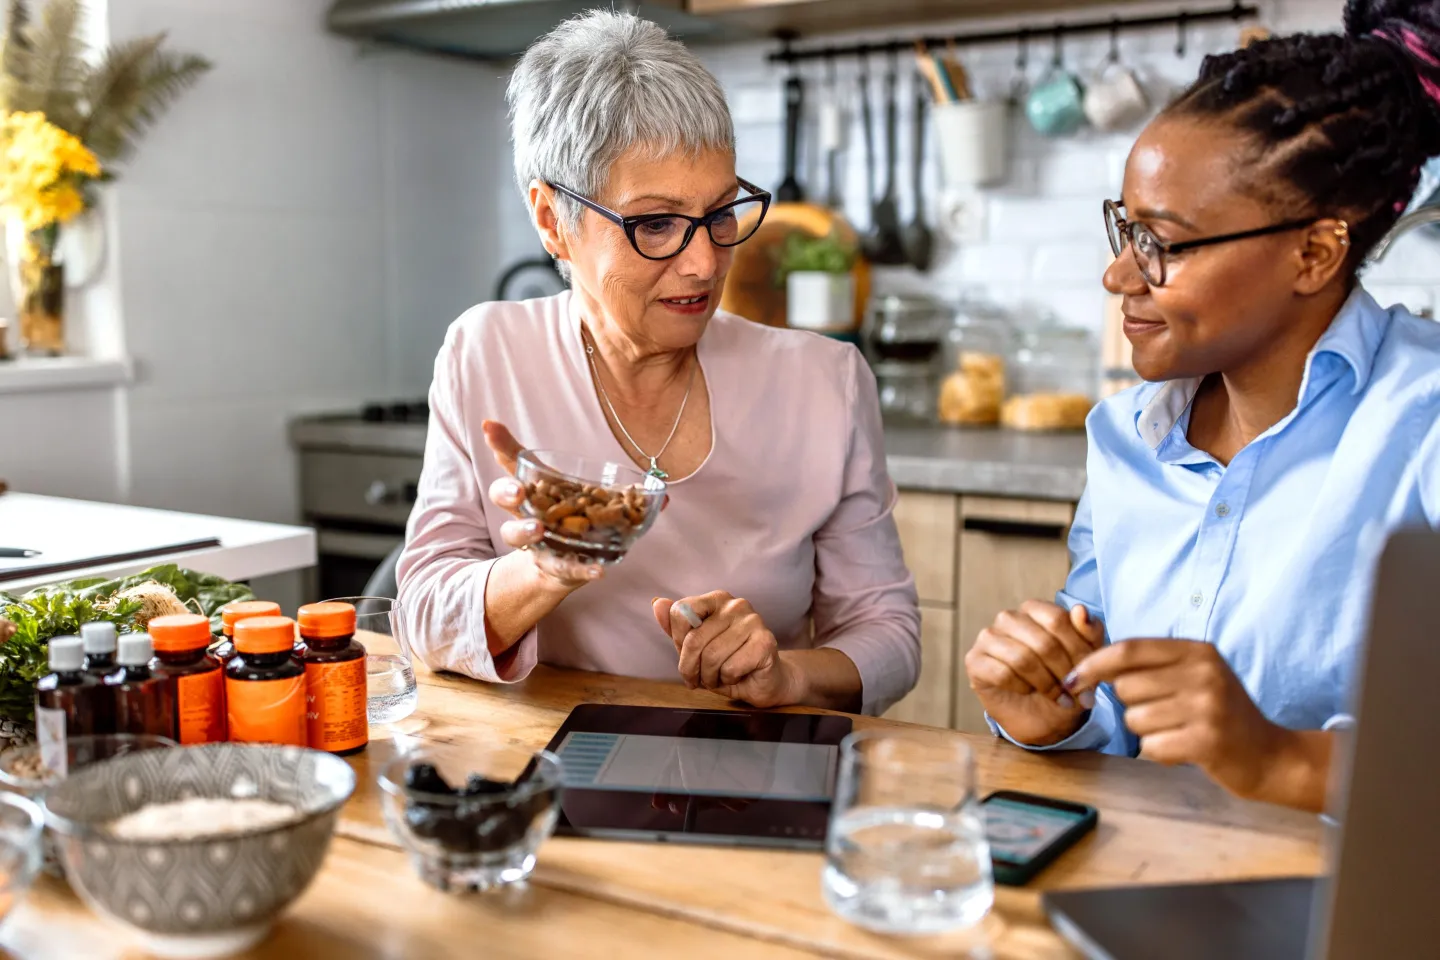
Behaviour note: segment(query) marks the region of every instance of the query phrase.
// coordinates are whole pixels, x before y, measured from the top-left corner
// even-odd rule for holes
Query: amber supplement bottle
[[[297,613],[302,646],[295,653],[304,665],[306,683],[307,735],[310,748],[346,755],[364,751],[368,740],[366,650],[355,638],[356,610],[350,603],[325,602],[302,606]]]
[[[107,682],[107,678],[116,671],[117,632],[114,624],[106,621],[94,621],[81,624],[80,631],[84,654],[84,672],[94,679],[95,683],[103,685]],[[99,698],[98,705],[97,725],[105,731],[114,730],[113,699]]]
[[[125,635],[120,638],[116,671],[107,677],[107,684],[113,695],[115,728],[118,733],[149,734],[173,738],[175,721],[174,698],[170,681],[155,676],[150,665],[153,655],[152,639],[147,633]]]
[[[229,733],[232,742],[269,743],[307,747],[307,726],[305,706],[305,667],[294,657],[295,621],[285,617],[269,616],[244,619],[236,624],[234,637],[237,654],[225,667]]]
[[[226,720],[224,674],[220,661],[206,652],[212,639],[209,618],[195,614],[177,614],[154,618],[147,624],[157,658],[152,668],[155,676],[169,682],[174,705],[175,739],[182,745],[222,742],[226,739]]]
[[[114,624],[107,621],[94,621],[80,625],[80,631],[85,657],[84,670],[102,684],[107,676],[116,671],[117,632]]]
[[[66,775],[68,763],[67,740],[76,736],[111,733],[111,729],[102,722],[112,713],[109,709],[109,692],[98,681],[83,670],[84,656],[81,638],[73,636],[51,638],[48,648],[50,672],[36,683],[36,731],[43,765],[57,774]]]
[[[221,608],[223,641],[212,649],[211,653],[226,664],[235,656],[233,638],[235,625],[241,620],[259,616],[282,616],[282,610],[279,604],[271,601],[235,601]]]

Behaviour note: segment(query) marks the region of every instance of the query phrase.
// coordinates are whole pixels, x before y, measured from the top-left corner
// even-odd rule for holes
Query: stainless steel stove
[[[316,576],[306,591],[316,598],[360,595],[373,572],[403,542],[406,523],[415,500],[423,459],[428,411],[425,400],[367,404],[355,413],[302,417],[292,421],[289,432],[291,443],[300,455],[301,506],[305,520],[316,528],[319,558]]]

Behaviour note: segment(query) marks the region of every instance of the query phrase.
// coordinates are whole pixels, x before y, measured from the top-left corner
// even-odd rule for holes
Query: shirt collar
[[[1136,414],[1136,429],[1142,439],[1152,450],[1157,449],[1184,415],[1201,383],[1203,378],[1183,378],[1160,383],[1149,400],[1142,405]]]
[[[1368,384],[1376,356],[1389,324],[1390,314],[1363,288],[1357,285],[1307,358],[1299,402],[1303,407],[1309,393],[1319,386],[1313,367],[1317,356],[1333,356],[1339,358],[1354,372],[1352,394],[1358,394]],[[1151,449],[1158,449],[1184,416],[1203,378],[1185,378],[1160,383],[1135,414],[1136,432]]]
[[[1368,385],[1375,359],[1389,326],[1390,314],[1367,292],[1357,284],[1331,324],[1318,340],[1307,361],[1306,380],[1310,379],[1310,367],[1318,356],[1331,355],[1342,359],[1353,371],[1354,377],[1351,394],[1358,394]]]

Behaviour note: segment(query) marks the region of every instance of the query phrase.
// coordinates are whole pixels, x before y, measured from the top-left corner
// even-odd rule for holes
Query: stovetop
[[[296,417],[290,424],[289,434],[292,445],[301,450],[325,450],[343,452],[368,452],[423,457],[429,409],[427,401],[415,400],[369,402],[356,411]]]
[[[368,423],[427,423],[429,414],[428,400],[423,399],[411,401],[379,402],[366,403],[361,409],[359,415],[360,419]]]

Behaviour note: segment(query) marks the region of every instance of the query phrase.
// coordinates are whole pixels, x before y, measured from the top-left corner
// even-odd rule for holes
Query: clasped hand
[[[796,689],[799,679],[793,667],[782,657],[775,637],[749,602],[719,590],[698,596],[682,598],[702,621],[700,627],[692,627],[678,608],[680,601],[657,597],[652,603],[655,620],[671,639],[679,656],[679,672],[689,689],[701,688],[763,708],[800,702]]]
[[[970,683],[990,716],[1019,742],[1039,746],[1055,744],[1074,734],[1085,722],[1100,684],[1108,684],[1125,708],[1124,723],[1140,740],[1140,756],[1165,764],[1194,764],[1239,796],[1258,796],[1266,793],[1264,780],[1274,759],[1287,749],[1287,731],[1266,719],[1214,644],[1174,639],[1132,639],[1105,645],[1103,624],[1091,619],[1082,605],[1068,611],[1052,603],[1029,601],[1016,610],[1002,612],[982,634],[965,658]]]

